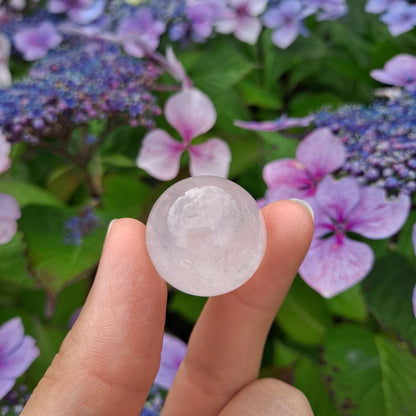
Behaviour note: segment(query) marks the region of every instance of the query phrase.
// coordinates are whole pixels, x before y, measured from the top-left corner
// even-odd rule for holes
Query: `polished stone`
[[[186,178],[166,190],[155,203],[148,218],[146,233],[146,243],[150,257],[159,274],[172,286],[186,293],[201,296],[214,296],[230,292],[245,283],[253,274],[260,264],[264,254],[266,243],[266,233],[263,217],[255,201],[248,192],[233,182],[223,178],[208,176]]]

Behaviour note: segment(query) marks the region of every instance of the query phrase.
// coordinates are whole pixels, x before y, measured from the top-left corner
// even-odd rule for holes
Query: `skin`
[[[112,223],[107,235],[96,279],[80,316],[62,344],[61,348],[22,412],[22,416],[54,415],[103,416],[138,416],[158,370],[164,329],[167,291],[166,284],[155,270],[147,254],[145,243],[145,225],[133,219],[118,219]],[[279,201],[262,209],[267,229],[267,249],[262,263],[253,277],[241,287],[227,294],[210,298],[196,324],[189,341],[187,354],[177,374],[162,412],[162,416],[251,416],[285,415],[310,416],[312,411],[305,396],[292,386],[274,379],[257,379],[265,340],[271,324],[286,295],[309,246],[313,232],[313,220],[305,207],[293,201]]]

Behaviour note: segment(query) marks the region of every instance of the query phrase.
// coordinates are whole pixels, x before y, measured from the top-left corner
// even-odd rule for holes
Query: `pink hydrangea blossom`
[[[15,383],[16,379],[23,374],[36,358],[39,354],[39,349],[35,346],[35,341],[32,337],[24,335],[24,328],[20,318],[13,318],[0,326],[0,399],[4,397],[11,389]]]
[[[13,37],[13,43],[17,50],[22,53],[24,60],[31,61],[38,60],[46,55],[48,51],[58,46],[62,42],[63,38],[52,23],[48,21],[44,21],[36,27],[24,28],[17,31]]]
[[[227,176],[231,159],[231,155],[228,145],[222,140],[218,138],[212,138],[199,145],[192,145],[191,141],[198,136],[205,133],[212,128],[216,120],[216,111],[210,99],[198,89],[190,88],[173,95],[167,102],[165,108],[165,116],[170,125],[176,129],[182,138],[181,142],[174,139],[165,131],[161,129],[152,130],[145,136],[136,162],[137,166],[145,170],[151,175],[160,180],[170,180],[177,176],[180,166],[180,159],[184,150],[190,151],[190,171],[192,176],[204,175]]]
[[[164,333],[160,366],[156,377],[154,383],[163,388],[169,390],[179,367],[185,356],[187,349],[187,344],[178,338],[166,333]]]
[[[416,57],[408,54],[399,54],[386,62],[383,69],[375,69],[369,74],[378,81],[386,84],[404,87],[410,90],[414,90],[416,87]]]
[[[263,170],[263,177],[268,187],[266,194],[266,199],[262,202],[267,203],[281,199],[295,198],[304,199],[312,196],[315,194],[318,184],[324,176],[339,169],[345,161],[346,157],[345,147],[337,136],[333,135],[330,129],[326,128],[320,128],[309,134],[299,145],[296,152],[296,159],[280,159],[266,164]]]
[[[0,193],[0,244],[6,244],[12,239],[15,234],[17,230],[17,224],[16,220],[21,217],[21,212],[19,206],[17,202],[11,195],[5,194]]]
[[[146,55],[147,52],[153,52],[158,48],[160,35],[164,32],[166,27],[165,23],[154,18],[150,8],[141,8],[131,17],[125,18],[121,21],[117,31],[117,36],[123,44],[126,52],[131,55],[140,58]]]
[[[218,19],[215,24],[216,30],[217,32],[226,34],[233,33],[240,40],[253,45],[257,40],[262,28],[261,22],[258,16],[263,13],[267,5],[267,0],[227,0],[228,7]]]
[[[310,249],[299,270],[300,274],[304,281],[323,296],[329,298],[344,291],[362,280],[372,268],[374,261],[374,255],[370,246],[365,243],[354,240],[346,235],[349,231],[370,239],[382,239],[390,237],[399,231],[408,217],[411,201],[407,195],[400,195],[395,199],[391,200],[387,199],[384,190],[374,187],[368,187],[360,186],[354,178],[348,177],[336,181],[329,174],[319,184],[315,197],[308,200],[312,205],[315,215],[315,229],[314,236]]]

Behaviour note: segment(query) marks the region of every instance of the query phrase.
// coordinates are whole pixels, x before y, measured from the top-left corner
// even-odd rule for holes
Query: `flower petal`
[[[294,159],[282,159],[270,162],[265,165],[263,171],[263,176],[264,180],[270,189],[275,189],[284,186],[294,188],[294,189],[307,191],[311,185],[311,179],[304,165],[296,160]]]
[[[12,238],[13,238],[17,231],[17,224],[15,220],[7,217],[0,217],[0,245],[3,244],[10,242]]]
[[[24,337],[24,328],[21,319],[18,317],[9,320],[0,326],[0,358],[17,348],[22,341]]]
[[[254,44],[256,43],[262,28],[261,22],[258,18],[254,17],[247,17],[240,22],[236,29],[234,33],[237,39],[238,39],[249,44]]]
[[[143,139],[142,146],[136,161],[136,165],[144,170],[154,177],[160,180],[171,180],[178,174],[180,165],[180,157],[185,146],[175,140],[166,132],[160,129],[155,129],[148,133]]]
[[[416,222],[413,226],[412,231],[412,241],[414,248],[414,252],[416,256]]]
[[[189,147],[190,157],[190,172],[192,176],[209,175],[223,177],[227,178],[231,159],[231,152],[226,142],[218,138],[213,138],[201,144]]]
[[[299,145],[296,152],[296,159],[304,165],[313,176],[316,181],[318,181],[326,175],[338,169],[344,164],[346,157],[346,151],[344,145],[338,137],[332,134],[331,130],[328,128],[320,128],[309,134]]]
[[[165,107],[165,116],[168,121],[181,135],[187,145],[193,138],[206,132],[212,128],[216,120],[216,111],[209,97],[204,94],[199,90],[194,88],[190,88],[182,91],[169,98]]]
[[[370,247],[366,244],[352,240],[346,237],[339,241],[334,237],[330,237],[325,239],[314,239],[308,253],[300,267],[299,272],[305,282],[323,296],[327,298],[333,297],[351,287],[363,279],[369,272],[373,265],[374,259],[374,255]]]
[[[355,179],[348,177],[338,180],[334,180],[329,174],[319,183],[315,197],[317,205],[331,218],[338,223],[344,223],[360,201],[360,189],[358,184]]]
[[[178,369],[185,356],[187,349],[187,345],[180,339],[166,333],[164,333],[160,366],[154,382],[158,385],[167,390],[171,387],[175,376]]]
[[[17,201],[11,195],[0,193],[0,217],[8,218],[16,220],[16,219],[20,218],[21,214],[20,208]]]
[[[300,25],[295,22],[290,22],[273,31],[272,36],[272,40],[275,45],[283,49],[284,49],[291,45],[296,39],[300,32]]]
[[[351,214],[348,220],[348,229],[362,235],[367,238],[376,239],[388,238],[398,232],[404,224],[409,214],[411,201],[408,195],[401,195],[393,200],[388,200],[383,189],[367,186],[361,187],[361,197],[359,202],[354,210]]]
[[[5,397],[7,393],[11,390],[14,385],[16,380],[13,378],[1,378],[0,376],[0,400],[4,397]]]
[[[4,135],[0,132],[0,174],[5,172],[5,171],[9,169],[11,162],[9,155],[11,149],[11,145],[6,139]]]
[[[412,301],[413,306],[413,310],[415,318],[416,318],[416,284],[413,290]]]
[[[1,377],[16,378],[23,374],[32,363],[39,355],[39,350],[36,346],[33,338],[29,336],[25,336],[20,344],[17,349],[6,355],[0,358],[1,362],[0,373]]]
[[[248,0],[246,4],[247,4],[247,8],[248,12],[251,16],[257,16],[264,12],[267,6],[268,0]]]

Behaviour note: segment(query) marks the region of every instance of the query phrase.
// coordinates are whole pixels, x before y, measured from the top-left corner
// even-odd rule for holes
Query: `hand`
[[[59,352],[37,387],[23,411],[22,416],[64,416],[68,415],[87,416],[138,416],[158,370],[164,326],[167,291],[166,283],[160,278],[149,259],[145,244],[145,225],[133,219],[121,219],[114,221],[107,235],[96,279],[80,316],[64,341]],[[272,379],[257,380],[265,340],[271,324],[309,247],[313,232],[313,221],[307,210],[301,205],[292,201],[279,201],[263,209],[268,235],[267,248],[263,262],[253,277],[241,287],[230,293],[208,299],[190,338],[187,354],[178,372],[162,412],[163,416],[291,415],[302,416],[313,414],[303,393],[285,383]]]

